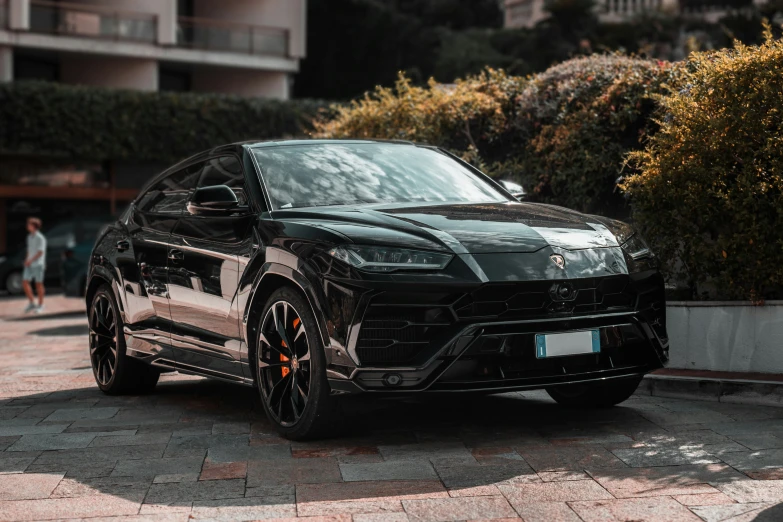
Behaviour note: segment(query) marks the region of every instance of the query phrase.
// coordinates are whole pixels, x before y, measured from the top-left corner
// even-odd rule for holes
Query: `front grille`
[[[634,308],[636,297],[635,293],[629,286],[629,277],[624,275],[610,277],[578,279],[558,281],[531,281],[516,283],[488,283],[467,295],[455,304],[455,312],[460,320],[518,320],[556,314],[579,314],[597,312],[626,311]]]

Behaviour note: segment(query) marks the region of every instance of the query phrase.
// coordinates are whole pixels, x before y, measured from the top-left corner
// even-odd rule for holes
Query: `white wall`
[[[194,0],[194,16],[198,18],[207,18],[244,24],[274,27],[288,29],[290,33],[289,52],[292,57],[300,58],[306,56],[306,0],[223,0],[219,1],[211,0]]]
[[[281,72],[260,71],[245,69],[199,68],[192,73],[192,90],[196,92],[204,92],[228,94],[234,94],[249,97],[259,97],[279,99],[289,99],[288,74]]]
[[[749,304],[731,303],[720,304],[704,303],[667,303],[667,329],[670,341],[670,368],[678,368],[717,371],[783,373],[783,302],[770,302],[763,306],[753,306]]]
[[[64,83],[115,88],[122,88],[146,91],[158,91],[158,66],[155,60],[79,55],[72,54],[61,56],[60,69],[61,81]]]

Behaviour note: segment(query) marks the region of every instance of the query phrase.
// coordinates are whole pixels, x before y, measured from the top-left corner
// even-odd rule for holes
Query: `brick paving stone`
[[[97,436],[91,443],[89,447],[103,447],[126,446],[134,446],[153,445],[168,444],[170,437],[170,433],[152,433],[128,435],[105,435]]]
[[[771,449],[765,450],[727,453],[721,456],[722,460],[733,467],[741,471],[758,471],[766,469],[775,469],[783,467],[783,449]]]
[[[681,495],[713,493],[718,491],[710,484],[717,484],[743,480],[744,476],[735,470],[723,464],[709,464],[705,465],[673,466],[646,468],[634,468],[619,470],[588,470],[589,474],[602,486],[613,495],[618,498],[645,497],[667,495]]]
[[[59,433],[57,434],[48,434],[24,435],[7,450],[8,452],[21,451],[64,450],[69,449],[86,448],[97,435],[90,433]]]
[[[288,517],[295,517],[297,513],[297,507],[293,498],[273,499],[262,502],[255,498],[237,498],[204,501],[197,501],[193,503],[191,516],[196,519],[207,520],[249,520],[274,519]]]
[[[320,483],[341,482],[342,479],[337,461],[332,458],[319,458],[315,459],[291,459],[262,461],[256,460],[248,462],[247,486],[249,487]]]
[[[744,473],[750,478],[757,480],[779,480],[783,479],[783,468],[771,468],[773,469],[768,469],[756,471],[745,471]]]
[[[296,493],[296,486],[292,485],[283,485],[279,486],[269,486],[247,487],[245,491],[245,497],[271,497],[294,496]]]
[[[380,514],[402,512],[403,508],[401,501],[397,500],[389,500],[384,499],[380,500],[329,501],[309,502],[297,502],[297,511],[300,516],[330,516],[342,514],[366,514],[371,513]]]
[[[735,501],[723,493],[706,493],[704,494],[674,495],[673,498],[685,506],[706,506],[715,505],[734,504]]]
[[[152,483],[167,483],[190,482],[194,482],[199,481],[200,473],[184,473],[180,474],[164,474],[155,476]]]
[[[746,504],[714,505],[715,506],[696,506],[689,508],[705,522],[721,522],[725,521],[738,522],[773,522],[782,518],[778,517],[760,518],[761,514],[776,508],[776,504],[770,503],[748,503]]]
[[[81,518],[109,516],[134,515],[138,513],[141,503],[110,495],[97,495],[89,497],[33,500],[5,501],[0,501],[0,511],[4,519],[18,521],[54,520],[60,520],[68,518]]]
[[[15,473],[19,473],[24,472],[37,457],[39,453],[35,452],[31,454],[16,453],[11,455],[5,454],[0,454],[0,474]]]
[[[627,467],[624,463],[610,452],[603,448],[598,446],[584,445],[586,446],[527,447],[517,448],[517,452],[521,455],[535,471],[581,471],[588,467]]]
[[[128,460],[119,460],[115,468],[112,473],[112,476],[123,476],[154,477],[158,475],[171,474],[196,473],[200,471],[202,467],[203,459],[198,457],[194,458],[190,457],[185,457],[181,458],[140,459]]]
[[[736,501],[741,503],[762,502],[783,502],[783,480],[742,480],[718,485],[718,488],[724,493]]]
[[[406,513],[402,512],[396,513],[365,514],[355,514],[351,517],[353,522],[409,522],[409,518]]]
[[[290,445],[279,445],[256,446],[222,446],[210,447],[207,452],[207,457],[213,462],[232,462],[256,460],[266,460],[287,459],[291,458]]]
[[[67,498],[109,494],[141,502],[144,498],[150,486],[150,480],[141,480],[134,478],[115,478],[105,477],[89,479],[75,479],[67,477],[61,480],[50,496],[52,498]]]
[[[722,460],[702,449],[693,447],[679,448],[653,448],[641,447],[643,448],[625,449],[616,449],[611,451],[628,466],[635,467],[668,466],[672,465],[701,464],[717,463]]]
[[[296,487],[296,497],[298,502],[348,501],[355,500],[403,500],[431,498],[448,498],[449,495],[441,482],[437,480],[401,481],[384,481],[349,482],[328,484],[304,484]]]
[[[52,493],[63,478],[64,474],[10,474],[0,475],[0,500],[23,500],[48,498]]]
[[[783,449],[783,433],[760,433],[758,434],[743,434],[735,435],[731,437],[734,441],[751,450],[778,449]]]
[[[429,443],[394,445],[381,445],[377,447],[384,459],[388,461],[395,460],[423,460],[449,458],[467,458],[473,461],[473,457],[471,453],[462,442],[447,443],[429,442]]]
[[[541,480],[526,462],[514,461],[496,462],[492,465],[467,465],[445,466],[436,463],[437,473],[447,488],[461,488],[494,484],[540,482]]]
[[[583,481],[573,481],[525,484],[502,485],[498,486],[502,494],[515,506],[531,502],[566,502],[584,500],[596,500],[615,498],[596,482],[592,480]]]
[[[119,412],[119,408],[115,407],[97,407],[93,408],[80,408],[58,409],[45,418],[43,422],[53,422],[51,423],[61,422],[83,420],[106,419],[113,417]]]
[[[525,522],[581,522],[581,518],[564,502],[529,502],[531,503],[517,504],[513,506]]]
[[[556,471],[552,472],[538,472],[537,474],[543,482],[556,482],[563,481],[584,480],[592,478],[588,474],[582,471]]]
[[[410,520],[414,522],[436,522],[457,521],[475,519],[487,519],[516,518],[517,514],[505,499],[501,497],[464,497],[460,498],[416,500],[403,500],[402,504]]]
[[[456,488],[449,489],[448,492],[449,496],[454,497],[479,496],[498,496],[502,494],[496,485],[490,483],[490,485]]]
[[[356,447],[317,448],[315,449],[292,449],[291,452],[292,457],[297,458],[341,457],[350,457],[354,456],[361,457],[378,457],[378,460],[383,460],[377,447],[369,446],[358,446]]]
[[[200,454],[205,454],[204,450],[212,448],[241,448],[248,447],[249,437],[246,435],[190,435],[186,436],[172,436],[165,451],[164,456],[168,457],[189,456]]]
[[[215,422],[212,427],[212,435],[239,435],[250,434],[250,422]]]
[[[144,500],[144,504],[169,504],[188,503],[201,500],[236,499],[243,498],[245,491],[245,482],[241,479],[227,480],[201,481],[193,483],[188,482],[176,483],[152,484]]]
[[[247,462],[211,462],[208,457],[204,462],[199,480],[212,480],[235,479],[239,478],[244,479],[247,474]]]
[[[570,507],[586,522],[601,522],[616,521],[620,522],[649,520],[659,522],[685,522],[689,521],[700,522],[700,518],[692,513],[689,509],[673,499],[665,497],[656,497],[652,498],[607,500],[597,501],[581,501],[569,503]]]
[[[411,461],[399,460],[374,463],[342,464],[338,465],[344,481],[371,481],[394,480],[411,480],[434,479],[439,478],[433,467],[428,461]],[[302,461],[305,459],[296,459],[296,461]],[[308,458],[305,462],[312,460]]]
[[[0,436],[18,436],[29,435],[52,434],[62,433],[68,426],[68,424],[33,425],[10,425],[0,424]]]

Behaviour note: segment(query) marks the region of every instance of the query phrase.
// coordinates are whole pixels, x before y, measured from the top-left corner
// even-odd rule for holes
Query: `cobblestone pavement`
[[[105,397],[95,386],[88,362],[85,321],[80,300],[50,299],[46,315],[19,317],[22,300],[0,300],[0,520],[89,519],[157,520],[302,518],[314,521],[433,521],[487,519],[538,521],[591,521],[783,520],[783,409],[635,396],[619,408],[597,411],[569,411],[558,407],[541,392],[468,398],[460,396],[402,401],[360,399],[347,405],[346,434],[331,440],[296,444],[277,437],[261,413],[255,391],[186,376],[164,376],[153,396]]]

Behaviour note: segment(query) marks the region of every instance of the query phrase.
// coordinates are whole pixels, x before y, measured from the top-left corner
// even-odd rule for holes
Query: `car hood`
[[[358,208],[333,207],[318,209],[306,209],[280,212],[279,219],[308,223],[342,235],[357,244],[390,244],[418,248],[451,251],[458,254],[517,253],[534,252],[549,246],[567,250],[576,250],[615,247],[619,246],[613,234],[596,218],[555,206],[530,203],[489,203],[491,204],[399,206],[377,206]]]

